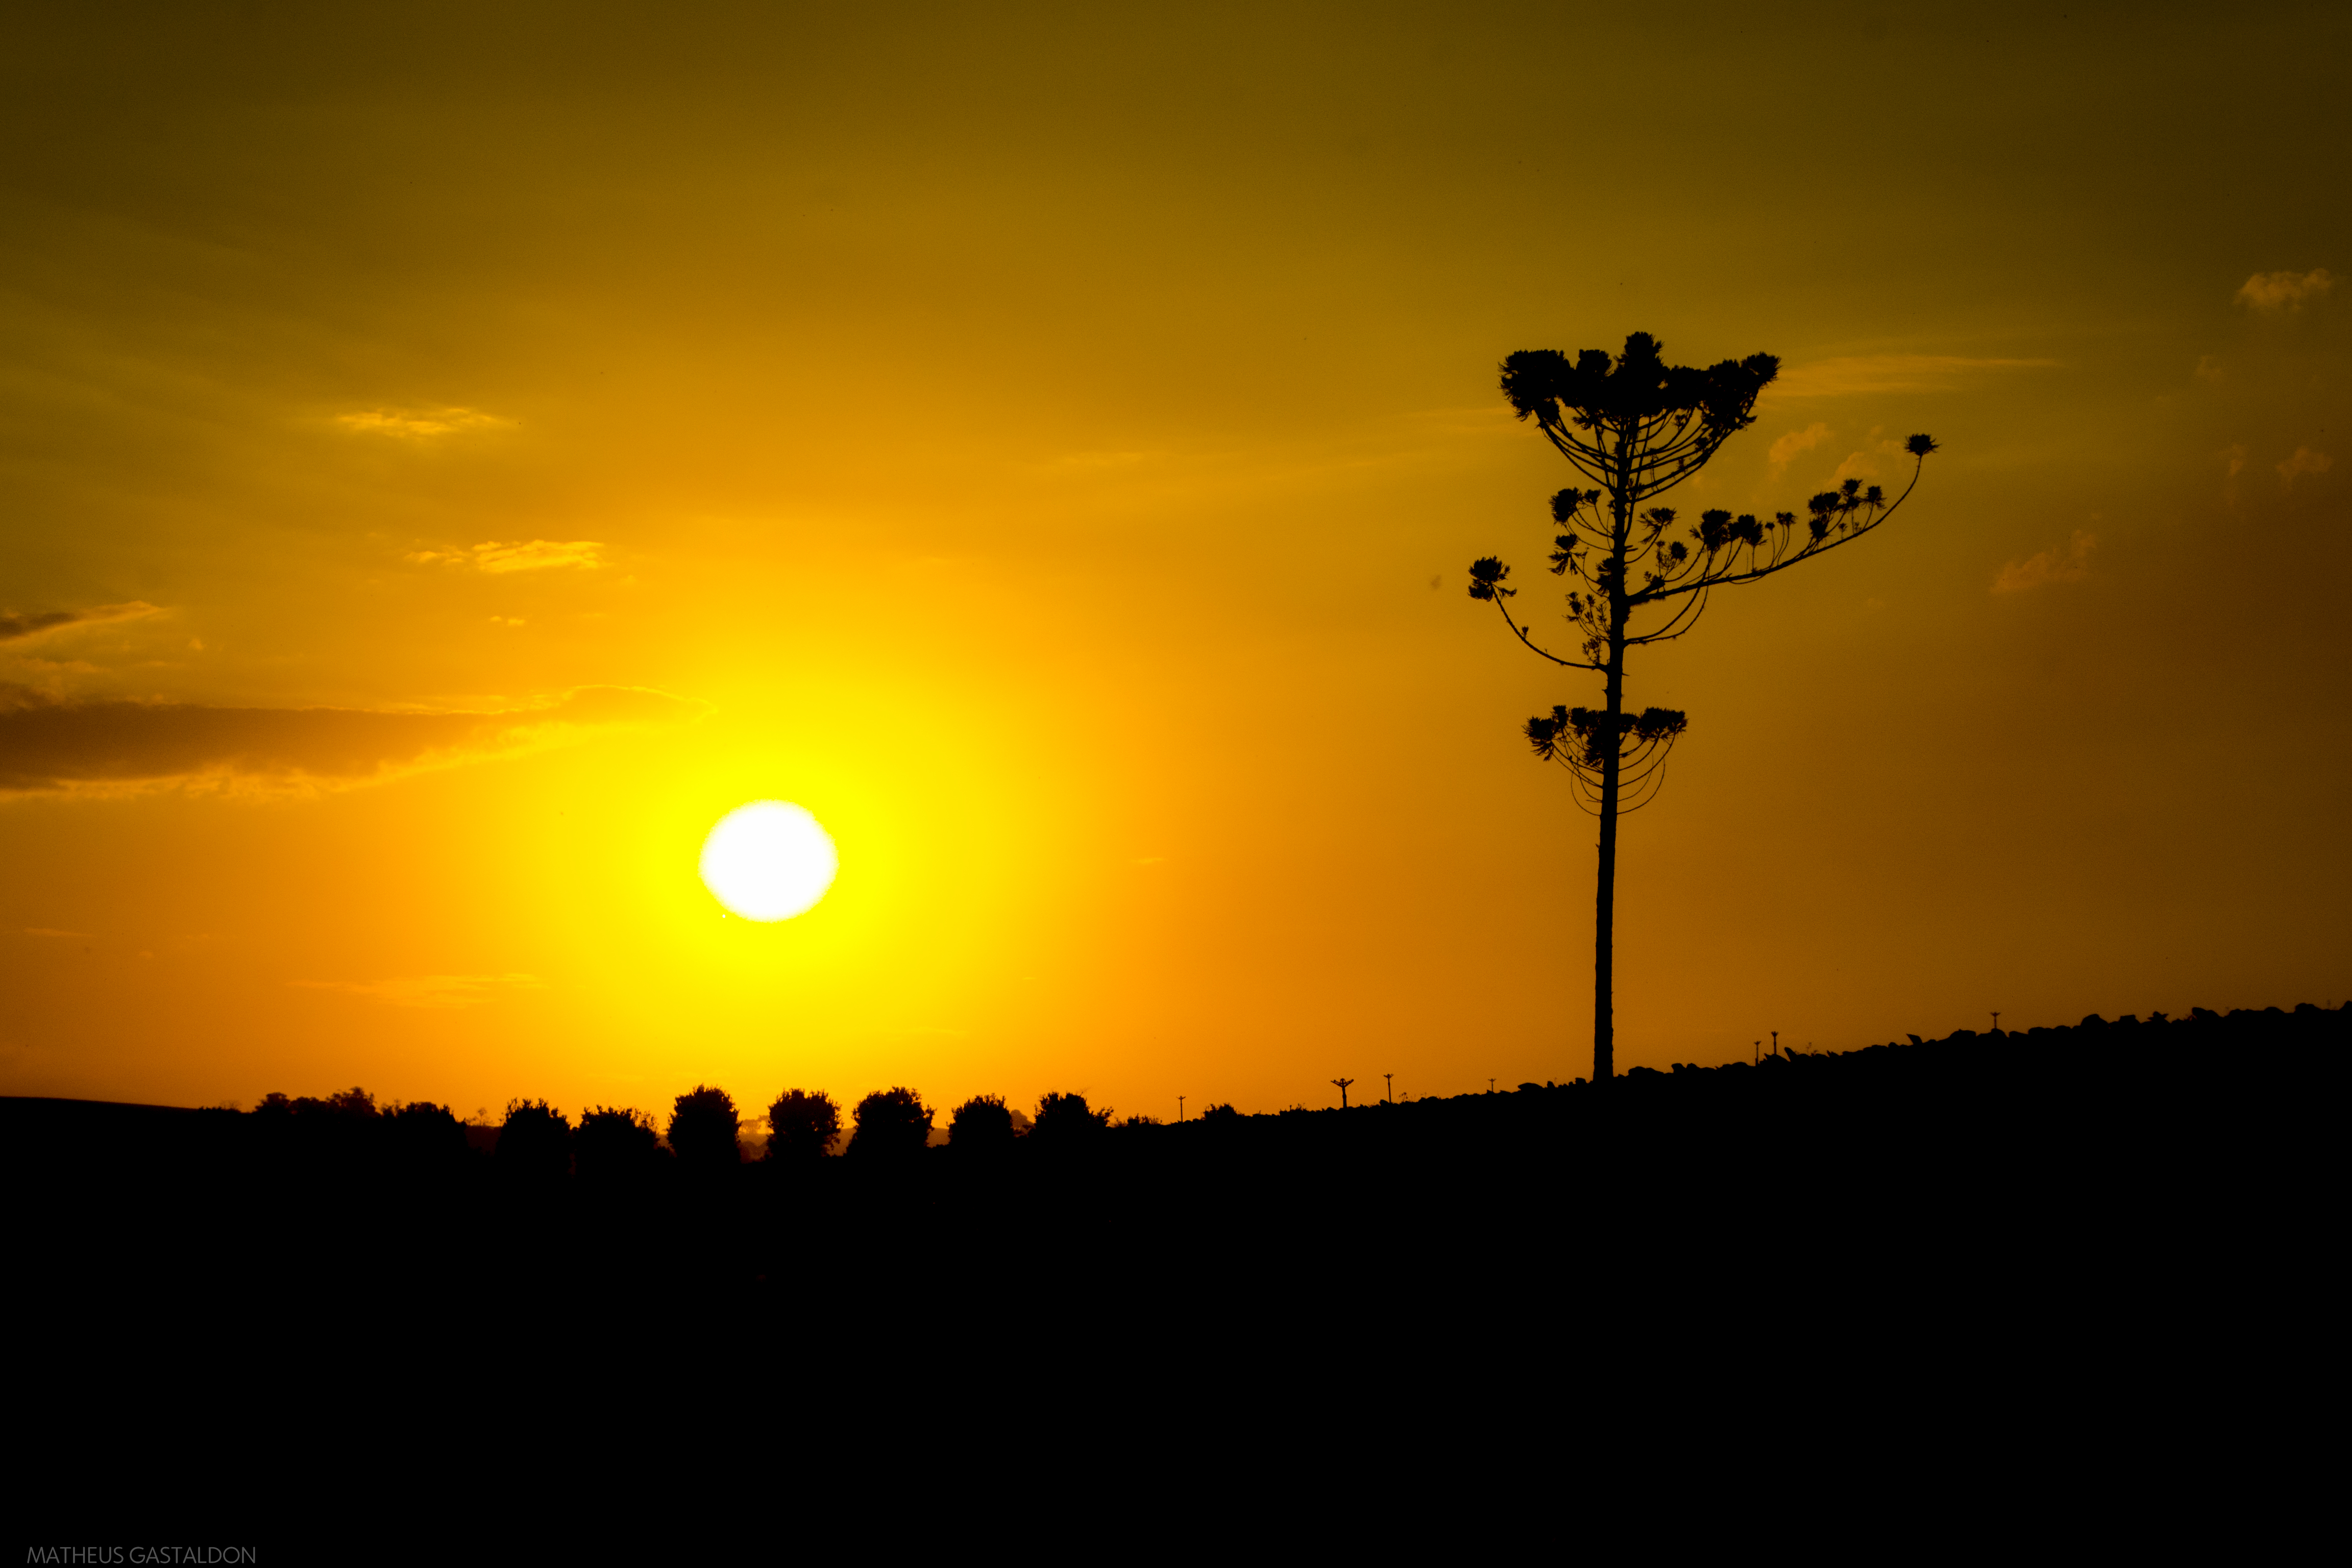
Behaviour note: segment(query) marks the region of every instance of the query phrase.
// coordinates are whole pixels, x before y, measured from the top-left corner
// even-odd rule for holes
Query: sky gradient
[[[0,1092],[207,1104],[348,1087],[494,1110],[513,1095],[656,1107],[699,1081],[759,1107],[782,1088],[917,1087],[931,1103],[1078,1089],[1126,1113],[1329,1102],[1334,1076],[1438,1094],[1589,1071],[1592,826],[1517,726],[1599,686],[1542,666],[1464,592],[1471,558],[1500,553],[1542,626],[1549,495],[1571,476],[1495,390],[1504,354],[1658,335],[1678,363],[1780,354],[1759,418],[1675,503],[1786,510],[1841,477],[1900,482],[1909,432],[1942,442],[1916,497],[1868,542],[1716,601],[1693,637],[1635,658],[1627,699],[1691,714],[1659,804],[1626,821],[1619,887],[1618,1065],[1725,1061],[1768,1036],[1827,1046],[2102,1014],[2341,1000],[2352,987],[2352,637],[2340,605],[2352,563],[2347,16],[2332,7],[1693,6],[1629,26],[1618,7],[898,7],[886,16],[786,6],[11,7],[0,49]],[[804,805],[835,835],[840,879],[810,913],[772,927],[726,919],[695,875],[701,837],[730,808],[768,796]]]

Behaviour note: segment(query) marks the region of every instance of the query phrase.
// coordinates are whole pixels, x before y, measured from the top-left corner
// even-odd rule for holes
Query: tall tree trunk
[[[1624,633],[1628,610],[1624,580],[1632,528],[1633,454],[1634,432],[1621,431],[1618,448],[1618,484],[1612,488],[1613,543],[1605,585],[1610,600],[1609,644],[1605,679],[1605,721],[1601,734],[1602,779],[1596,896],[1593,1082],[1604,1082],[1613,1077],[1613,900],[1616,867],[1622,746],[1619,721],[1623,707]]]
[[[1606,675],[1606,721],[1601,732],[1602,771],[1595,926],[1593,1081],[1605,1081],[1613,1076],[1613,897],[1617,854],[1621,752],[1617,725],[1622,708],[1623,646],[1613,635]]]

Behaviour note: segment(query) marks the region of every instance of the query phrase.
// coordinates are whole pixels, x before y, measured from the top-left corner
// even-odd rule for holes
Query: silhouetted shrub
[[[371,1094],[361,1087],[336,1092],[321,1100],[307,1096],[291,1099],[279,1092],[268,1093],[256,1108],[254,1114],[267,1117],[303,1119],[315,1122],[331,1120],[354,1122],[372,1121],[380,1116]]]
[[[599,1106],[584,1110],[573,1142],[576,1172],[583,1181],[604,1186],[635,1184],[647,1179],[664,1156],[652,1117],[635,1109]]]
[[[1235,1107],[1229,1103],[1213,1103],[1203,1110],[1196,1120],[1212,1124],[1231,1124],[1239,1122],[1241,1117]]]
[[[824,1091],[785,1090],[767,1110],[770,1135],[765,1157],[771,1162],[806,1163],[824,1156],[841,1131],[841,1114],[835,1102]]]
[[[393,1152],[402,1163],[416,1167],[460,1166],[469,1152],[463,1126],[448,1108],[429,1102],[416,1102],[391,1107],[382,1117]]]
[[[855,1130],[846,1152],[864,1158],[901,1158],[918,1154],[928,1146],[934,1114],[913,1090],[901,1086],[868,1094],[860,1100],[854,1111]]]
[[[677,1098],[668,1129],[668,1142],[683,1170],[701,1172],[730,1169],[740,1163],[740,1119],[732,1099],[723,1089],[700,1085]]]
[[[1099,1111],[1093,1110],[1083,1094],[1049,1092],[1040,1100],[1030,1136],[1045,1146],[1059,1148],[1079,1146],[1108,1127],[1112,1114],[1108,1108]]]
[[[949,1131],[950,1147],[960,1152],[985,1153],[1010,1149],[1016,1139],[1011,1113],[1001,1095],[980,1095],[967,1100],[953,1111]]]
[[[291,1097],[274,1092],[266,1096],[252,1114],[263,1146],[274,1157],[303,1162],[320,1171],[334,1170],[349,1173],[373,1164],[382,1152],[383,1120],[369,1092],[357,1087],[322,1098]]]
[[[511,1176],[529,1181],[552,1181],[569,1174],[572,1151],[572,1129],[567,1119],[543,1100],[509,1100],[495,1149],[494,1159],[497,1168]]]

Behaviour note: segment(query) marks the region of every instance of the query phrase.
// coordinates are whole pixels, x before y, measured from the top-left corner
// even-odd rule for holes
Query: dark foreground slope
[[[1073,1142],[691,1172],[666,1157],[608,1181],[517,1173],[462,1143],[232,1113],[29,1100],[0,1101],[19,1274],[59,1344],[129,1339],[215,1355],[253,1342],[534,1347],[683,1324],[770,1343],[1168,1343],[1192,1356],[1243,1343],[1312,1357],[1335,1331],[1371,1333],[1404,1356],[1570,1352],[1664,1333],[1779,1331],[1935,1313],[2067,1332],[2064,1299],[2179,1300],[2225,1269],[2279,1281],[2300,1277],[2294,1218],[2315,1184],[2348,1026],[2346,1012],[2306,1007],[1945,1039],[1447,1100],[1108,1129]]]

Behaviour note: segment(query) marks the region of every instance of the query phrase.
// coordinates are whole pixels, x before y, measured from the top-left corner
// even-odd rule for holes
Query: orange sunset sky
[[[917,1087],[931,1103],[1078,1089],[1126,1113],[1329,1103],[1334,1076],[1438,1094],[1589,1072],[1592,826],[1517,726],[1599,686],[1540,664],[1463,591],[1473,556],[1514,562],[1521,612],[1556,626],[1546,498],[1572,476],[1495,388],[1505,353],[1658,335],[1679,363],[1776,353],[1782,378],[1678,506],[1787,510],[1843,476],[1899,484],[1910,431],[1944,444],[1904,511],[1868,541],[1716,602],[1695,637],[1634,657],[1627,697],[1691,714],[1660,803],[1626,821],[1618,919],[1618,1066],[1743,1058],[1768,1031],[1823,1047],[2106,1014],[2344,999],[2352,703],[2352,258],[2344,177],[2352,15],[2339,6],[409,5],[374,7],[15,5],[0,34],[0,1092],[197,1104],[349,1087],[494,1110],[514,1095],[657,1108],[701,1080],[757,1109],[782,1088]],[[838,842],[840,880],[807,915],[769,926],[724,918],[695,871],[701,838],[730,807],[768,796],[813,810]]]

